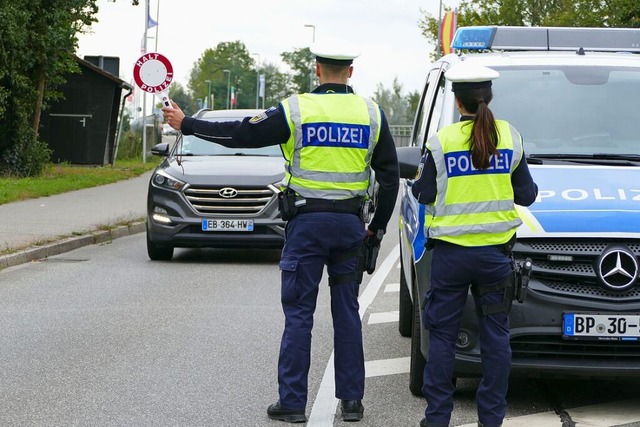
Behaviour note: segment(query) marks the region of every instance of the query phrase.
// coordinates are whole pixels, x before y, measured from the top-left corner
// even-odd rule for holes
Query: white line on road
[[[372,313],[369,316],[368,324],[372,324],[389,323],[398,322],[399,316],[399,311],[393,311],[389,312]]]
[[[336,411],[338,401],[335,397],[334,370],[334,357],[332,352],[326,367],[317,396],[314,402],[308,422],[306,427],[324,427],[332,425]],[[373,301],[383,283],[399,257],[399,245],[396,245],[374,274],[359,298],[360,310],[359,309],[360,318],[362,319],[366,310]]]
[[[400,286],[400,284],[398,283],[392,283],[387,285],[386,284],[384,291],[385,293],[390,292],[399,292]]]
[[[577,426],[602,427],[627,426],[636,425],[640,425],[640,415],[638,409],[640,406],[640,399],[632,399],[567,409],[565,410]],[[540,413],[511,418],[506,418],[503,423],[503,427],[528,427],[532,426],[541,427],[562,427],[563,423],[555,412]],[[476,427],[476,423],[464,425],[458,427]]]
[[[369,361],[365,363],[365,375],[367,378],[380,376],[409,373],[410,361],[410,357],[402,357],[404,358],[389,359]]]

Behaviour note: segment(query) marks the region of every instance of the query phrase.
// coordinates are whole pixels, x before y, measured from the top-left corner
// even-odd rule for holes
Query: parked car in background
[[[153,146],[152,153],[166,157],[153,172],[148,188],[147,213],[147,253],[151,260],[171,260],[176,247],[189,248],[204,247],[227,248],[281,248],[284,242],[284,222],[280,218],[277,202],[280,182],[284,176],[284,161],[279,145],[250,149],[232,149],[191,135],[179,137],[172,148],[167,142]],[[245,117],[258,115],[263,110],[202,110],[194,115],[205,120],[218,121],[241,120]]]
[[[460,120],[450,83],[443,76],[454,63],[465,60],[495,69],[501,76],[493,82],[493,99],[490,106],[496,118],[506,120],[522,133],[526,160],[540,191],[536,202],[528,208],[517,206],[523,223],[517,231],[517,242],[513,250],[516,264],[530,258],[533,267],[524,303],[514,302],[510,315],[513,376],[639,378],[640,374],[640,124],[635,100],[640,99],[640,29],[496,27],[470,27],[457,29],[453,47],[460,53],[445,55],[429,67],[409,146],[397,149],[402,176],[399,235],[401,254],[399,329],[402,336],[411,336],[409,388],[416,395],[421,395],[423,371],[428,355],[429,337],[422,324],[422,308],[430,277],[431,252],[426,250],[425,206],[418,204],[410,189],[426,140],[442,128]],[[477,314],[470,294],[459,329],[453,378],[479,376],[482,372]]]
[[[178,132],[172,127],[167,123],[164,123],[162,126],[162,135],[168,136],[173,135],[177,135]]]

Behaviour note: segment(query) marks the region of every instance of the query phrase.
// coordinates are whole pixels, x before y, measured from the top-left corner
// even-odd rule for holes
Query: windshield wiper
[[[559,153],[561,154],[529,154],[527,157],[528,162],[532,164],[532,160],[541,159],[562,160],[579,163],[600,164],[612,164],[636,166],[640,164],[640,155],[632,154],[595,153],[591,154]]]

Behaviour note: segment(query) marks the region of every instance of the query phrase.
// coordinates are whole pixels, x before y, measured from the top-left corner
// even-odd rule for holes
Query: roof
[[[133,86],[111,73],[79,57],[74,55],[76,60],[79,65],[92,71],[112,81],[121,87],[129,90],[133,89]]]

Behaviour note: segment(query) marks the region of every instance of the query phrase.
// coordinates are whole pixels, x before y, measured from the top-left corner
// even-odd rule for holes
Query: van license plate
[[[202,219],[202,231],[220,231],[243,232],[250,232],[254,230],[254,224],[253,220],[235,219]]]
[[[640,315],[618,314],[595,314],[565,313],[563,317],[563,338],[570,339],[603,340],[620,341],[625,340],[634,341],[638,341],[640,337]]]

